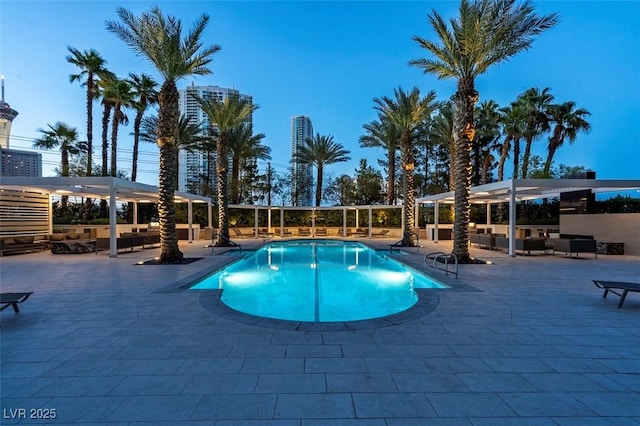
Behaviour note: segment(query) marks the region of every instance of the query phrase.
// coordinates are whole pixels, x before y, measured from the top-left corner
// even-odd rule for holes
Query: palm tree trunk
[[[216,165],[217,187],[218,215],[218,225],[219,229],[218,238],[216,245],[228,245],[229,237],[229,222],[227,213],[228,209],[227,186],[227,168],[225,152],[226,150],[226,135],[220,132],[216,146]]]
[[[404,131],[401,137],[401,162],[403,170],[404,202],[404,209],[403,213],[404,219],[404,225],[402,243],[403,246],[413,246],[414,242],[412,237],[415,217],[414,214],[415,201],[414,190],[414,171],[413,150],[410,133]]]
[[[553,157],[557,149],[557,145],[554,141],[550,141],[548,148],[548,155],[544,166],[543,173],[545,178],[549,177],[550,168],[552,163]]]
[[[320,205],[322,193],[323,177],[323,169],[322,165],[318,165],[317,170],[317,182],[315,198],[316,200],[316,207],[319,207]]]
[[[108,126],[110,118],[111,105],[107,103],[104,106],[102,122],[102,176],[108,176]]]
[[[117,176],[117,143],[118,129],[120,121],[120,104],[115,104],[114,109],[112,125],[111,151],[111,165],[110,174],[113,178]]]
[[[396,171],[395,168],[395,150],[391,149],[388,152],[388,167],[389,169],[388,174],[388,178],[386,199],[387,205],[394,205],[396,200],[395,193],[396,193],[395,186]]]
[[[519,175],[519,171],[520,149],[520,142],[519,138],[514,138],[514,148],[513,169],[513,179],[518,179]]]
[[[134,123],[134,137],[133,152],[132,169],[131,180],[135,182],[137,178],[137,164],[138,158],[139,142],[141,122],[144,114],[143,110],[138,110]]]
[[[526,142],[525,151],[523,156],[522,167],[522,179],[526,179],[527,177],[528,170],[528,166],[531,150],[532,142],[533,142],[532,138],[527,138]]]
[[[507,157],[511,147],[511,143],[512,137],[509,135],[507,135],[504,142],[502,146],[500,159],[499,161],[497,177],[498,181],[504,180],[504,166],[506,162]]]
[[[174,196],[175,189],[174,162],[176,147],[176,138],[179,113],[177,88],[174,81],[166,79],[159,93],[159,110],[157,140],[160,150],[158,213],[160,225],[161,247],[160,263],[174,263],[181,262],[184,257],[183,253],[179,250],[176,229],[176,216]]]
[[[92,173],[92,161],[93,147],[92,140],[93,116],[92,112],[93,96],[94,85],[93,78],[93,73],[89,72],[87,79],[87,160],[86,175],[91,177]]]
[[[458,89],[454,96],[454,106],[455,110],[453,135],[455,143],[455,200],[454,205],[455,215],[453,227],[454,238],[453,245],[453,252],[458,258],[459,262],[465,263],[470,261],[469,248],[469,234],[470,208],[469,203],[471,184],[471,161],[470,154],[475,133],[474,120],[474,109],[478,99],[478,93],[475,89],[473,79],[461,79],[458,84]]]

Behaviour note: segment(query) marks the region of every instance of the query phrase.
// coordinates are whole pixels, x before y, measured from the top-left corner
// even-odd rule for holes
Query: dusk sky
[[[223,46],[210,65],[213,74],[178,81],[179,89],[191,84],[234,87],[251,96],[260,107],[254,115],[254,131],[267,134],[263,142],[272,148],[272,166],[280,173],[286,172],[290,155],[290,120],[293,115],[309,115],[316,133],[331,134],[351,152],[351,162],[327,166],[327,178],[353,172],[362,157],[378,168],[376,159],[385,157],[382,150],[360,148],[358,142],[364,124],[376,119],[373,98],[393,95],[393,89],[419,87],[423,94],[435,89],[439,101],[449,98],[455,90],[455,81],[440,80],[408,65],[408,60],[429,56],[411,38],[415,35],[434,40],[427,18],[433,8],[446,18],[457,16],[458,1],[373,2],[355,1],[331,2],[209,1],[157,2],[164,12],[180,18],[187,29],[203,12],[212,18],[203,38],[204,45],[217,44]],[[637,129],[640,113],[640,1],[536,1],[535,6],[540,13],[560,12],[560,24],[537,38],[529,50],[488,71],[476,80],[481,101],[492,99],[504,107],[529,87],[550,88],[557,103],[571,100],[590,111],[591,133],[579,135],[574,145],[560,147],[554,163],[588,167],[604,179],[637,179],[640,174],[640,142]],[[0,6],[0,71],[5,77],[5,101],[20,113],[12,125],[11,148],[31,150],[39,128],[61,121],[78,128],[84,140],[86,129],[85,89],[68,78],[79,70],[66,61],[68,45],[81,50],[96,49],[108,62],[107,66],[121,78],[132,72],[150,74],[160,82],[160,77],[145,59],[139,58],[113,34],[105,29],[105,20],[117,20],[116,8],[122,5],[138,15],[155,4],[147,1],[1,1]],[[151,144],[142,144],[138,181],[157,185],[157,148]],[[131,175],[132,125],[120,130],[118,168]],[[43,152],[43,176],[51,176],[60,159],[59,151]],[[101,106],[95,102],[94,161],[99,164]],[[546,157],[547,136],[534,143],[533,153]]]

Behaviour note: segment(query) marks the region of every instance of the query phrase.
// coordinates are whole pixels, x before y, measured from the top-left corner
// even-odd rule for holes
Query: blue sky
[[[353,172],[362,157],[377,167],[376,159],[385,156],[381,150],[359,148],[358,139],[362,134],[362,125],[376,118],[372,98],[393,94],[393,88],[418,86],[424,94],[434,89],[440,101],[449,98],[455,89],[455,81],[439,80],[407,65],[407,61],[428,55],[412,41],[412,35],[434,38],[426,17],[434,9],[447,18],[457,14],[458,1],[384,2],[347,1],[337,2],[204,1],[156,2],[167,13],[179,17],[187,28],[203,12],[212,18],[203,38],[205,44],[220,44],[222,48],[210,65],[213,74],[179,81],[179,89],[188,84],[234,87],[251,96],[260,107],[254,116],[255,131],[267,134],[264,142],[272,148],[272,167],[285,173],[290,155],[290,120],[293,115],[309,115],[317,132],[329,134],[351,151],[351,162],[328,166],[326,173],[330,176]],[[555,157],[555,164],[581,165],[596,171],[599,178],[620,179],[640,176],[640,142],[636,128],[640,114],[640,1],[536,1],[535,6],[540,13],[560,12],[561,24],[537,38],[531,49],[492,69],[476,80],[480,101],[492,99],[504,106],[529,87],[549,87],[557,102],[572,100],[591,112],[592,132],[580,135],[574,145],[561,147]],[[55,1],[3,0],[0,6],[0,70],[5,76],[5,100],[20,113],[13,123],[11,148],[31,149],[32,139],[39,137],[37,129],[60,120],[78,128],[83,138],[86,127],[84,89],[67,78],[78,70],[66,61],[67,47],[98,50],[118,76],[144,72],[161,78],[146,61],[135,56],[119,39],[104,28],[106,19],[117,19],[116,8],[122,5],[137,14],[150,8],[155,3],[143,1]],[[157,149],[149,143],[141,146],[139,182],[157,184]],[[120,132],[118,167],[130,174],[132,137],[130,127]],[[60,160],[57,152],[43,153],[43,175],[52,175]],[[546,155],[546,139],[534,143],[534,154]],[[100,126],[97,120],[94,129],[94,143],[100,144]],[[93,113],[99,118],[101,111],[97,102]]]

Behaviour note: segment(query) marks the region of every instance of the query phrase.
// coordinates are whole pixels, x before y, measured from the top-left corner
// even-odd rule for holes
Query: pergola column
[[[345,207],[343,207],[343,236],[346,237],[347,233],[347,208]]]
[[[515,184],[514,180],[511,180],[511,186],[509,194],[509,248],[508,252],[510,257],[515,257],[515,244],[516,222],[516,191]]]
[[[372,238],[372,207],[370,204],[368,207],[368,237],[371,238]]]
[[[188,243],[192,243],[193,241],[192,234],[193,236],[193,228],[192,207],[192,202],[190,199],[188,202]]]
[[[257,240],[258,236],[258,209],[257,205],[254,209],[254,236]]]
[[[110,235],[110,257],[114,258],[117,257],[117,231],[116,198],[116,189],[112,180],[109,186],[109,213]]]
[[[137,201],[134,201],[133,204],[133,225],[137,225],[138,223],[138,205]]]
[[[439,213],[439,201],[435,199],[434,204],[434,242],[438,244],[438,233]]]

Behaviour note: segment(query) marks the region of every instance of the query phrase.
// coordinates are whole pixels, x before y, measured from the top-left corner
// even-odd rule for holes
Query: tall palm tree
[[[33,148],[48,149],[59,148],[61,153],[61,176],[65,177],[69,176],[70,162],[70,156],[79,154],[87,151],[87,146],[86,142],[78,140],[78,133],[77,128],[69,126],[68,124],[61,122],[57,122],[53,125],[48,125],[48,129],[38,129],[38,132],[42,133],[42,137],[34,141]],[[62,210],[66,211],[68,197],[63,195],[61,204]]]
[[[92,173],[93,135],[93,101],[97,96],[96,77],[99,77],[106,72],[106,62],[97,51],[93,49],[82,51],[75,48],[68,46],[70,54],[65,59],[70,63],[77,66],[81,71],[77,74],[70,74],[70,82],[80,81],[86,87],[87,91],[86,97],[87,119],[87,164],[86,173],[89,177]],[[86,81],[82,81],[86,78]]]
[[[396,153],[398,149],[399,139],[400,135],[398,129],[390,121],[379,116],[378,119],[362,126],[367,133],[359,138],[360,147],[370,147],[381,148],[385,150],[387,154],[387,161],[388,173],[387,182],[386,201],[387,205],[393,205],[396,201],[396,191],[395,187],[396,173]]]
[[[228,151],[231,158],[231,202],[238,205],[241,201],[242,192],[240,188],[240,169],[247,165],[250,161],[261,160],[271,160],[270,154],[271,149],[260,141],[266,136],[263,133],[253,134],[252,126],[246,123],[244,123],[231,129],[227,143]]]
[[[396,126],[400,133],[400,140],[401,164],[403,171],[404,228],[403,233],[402,245],[409,246],[414,245],[413,235],[415,198],[414,181],[414,170],[413,139],[414,133],[430,116],[436,107],[434,91],[430,91],[425,97],[421,97],[419,89],[415,87],[409,92],[404,91],[400,87],[394,90],[394,98],[384,97],[374,99],[375,109],[384,117]]]
[[[113,112],[111,146],[111,161],[110,176],[117,177],[117,141],[119,124],[128,124],[128,119],[123,109],[132,105],[133,99],[133,95],[131,86],[127,80],[119,79],[116,78],[107,85],[103,93],[103,99],[111,104]]]
[[[96,85],[97,89],[96,96],[101,98],[101,105],[103,106],[103,110],[101,124],[102,129],[101,136],[101,156],[102,160],[101,165],[101,176],[107,176],[109,171],[108,162],[108,147],[109,149],[108,133],[109,123],[111,119],[111,115],[113,104],[109,99],[104,97],[104,92],[108,90],[109,86],[112,86],[117,79],[114,73],[109,72],[105,74],[98,80]]]
[[[497,145],[500,155],[498,166],[497,177],[498,181],[504,180],[504,167],[512,149],[512,142],[518,145],[524,130],[524,125],[526,118],[526,110],[519,104],[512,102],[509,106],[500,108],[500,121],[502,128],[502,132],[504,139],[502,143]],[[517,178],[518,159],[514,160],[514,178]],[[514,153],[515,158],[519,155],[519,151]]]
[[[336,163],[350,161],[349,155],[350,151],[346,150],[341,143],[334,141],[333,135],[323,135],[317,133],[312,137],[307,137],[304,144],[300,146],[296,155],[296,159],[299,163],[314,166],[316,167],[317,173],[315,197],[315,205],[320,206],[323,188],[323,178],[325,166]]]
[[[205,99],[195,96],[196,100],[213,125],[217,128],[218,132],[216,147],[216,167],[217,189],[219,236],[216,245],[228,245],[229,237],[228,202],[228,189],[227,185],[228,167],[228,145],[229,135],[232,129],[244,123],[258,107],[247,99],[236,96],[229,96],[221,102],[215,99],[209,98]]]
[[[472,181],[476,186],[487,182],[488,172],[493,162],[492,158],[491,151],[495,149],[495,143],[500,136],[500,120],[499,105],[493,100],[488,100],[481,103],[476,109],[476,132],[473,140],[474,162],[474,167]]]
[[[438,43],[416,36],[412,37],[419,45],[433,55],[433,59],[422,58],[410,61],[410,65],[418,66],[426,73],[436,74],[439,79],[452,78],[457,80],[457,89],[454,95],[455,113],[454,137],[456,146],[455,177],[455,211],[453,252],[461,262],[471,261],[469,254],[470,186],[470,152],[475,132],[474,119],[474,108],[480,95],[475,87],[475,79],[494,65],[505,61],[517,54],[530,48],[535,36],[554,26],[558,20],[558,14],[537,15],[530,0],[516,4],[516,0],[462,0],[459,9],[459,17],[450,19],[450,25],[434,10],[429,16],[430,24],[437,35]]]
[[[134,120],[134,138],[131,180],[136,182],[137,176],[137,168],[141,123],[145,112],[148,106],[156,105],[158,97],[157,87],[158,83],[151,77],[145,74],[138,75],[130,72],[128,81],[131,86],[134,99],[132,105],[136,111],[136,116]]]
[[[455,145],[453,135],[454,113],[453,103],[449,101],[438,104],[438,114],[433,118],[429,136],[430,139],[434,145],[439,145],[446,148],[449,153],[449,191],[453,191],[455,187],[454,173],[453,173],[455,161]]]
[[[119,6],[117,13],[122,22],[107,21],[106,26],[108,30],[114,33],[137,54],[149,60],[164,79],[158,98],[159,112],[157,135],[157,143],[160,149],[159,186],[159,200],[158,207],[161,236],[161,248],[160,263],[170,263],[181,262],[184,256],[179,249],[176,228],[176,216],[174,200],[175,182],[173,166],[177,128],[179,116],[179,96],[176,83],[179,79],[193,75],[204,75],[212,73],[207,66],[211,61],[213,55],[221,49],[218,45],[203,47],[202,34],[210,19],[205,13],[200,17],[183,39],[181,21],[173,16],[165,16],[158,6],[154,6],[151,10],[136,16],[126,9]]]
[[[591,124],[585,120],[590,115],[589,111],[583,108],[576,109],[576,104],[572,101],[568,101],[558,105],[552,105],[549,109],[550,122],[554,125],[552,134],[549,138],[548,150],[548,154],[543,171],[544,175],[548,177],[554,154],[561,147],[566,139],[572,144],[576,140],[578,132],[589,132],[591,128]]]
[[[548,116],[547,117],[549,107],[554,99],[554,97],[550,92],[550,88],[545,88],[541,91],[536,87],[532,87],[518,96],[516,102],[521,103],[527,112],[527,120],[525,130],[523,135],[526,143],[522,161],[522,178],[526,179],[528,175],[528,168],[531,151],[531,147],[534,140],[549,129]]]

